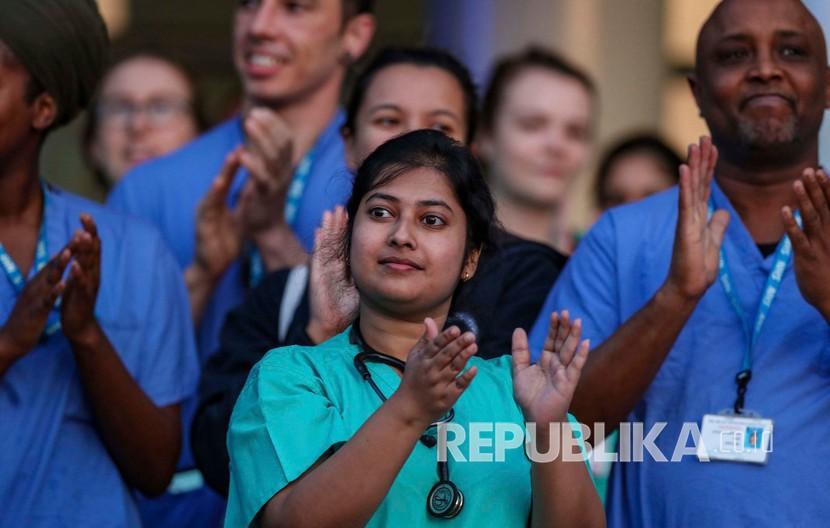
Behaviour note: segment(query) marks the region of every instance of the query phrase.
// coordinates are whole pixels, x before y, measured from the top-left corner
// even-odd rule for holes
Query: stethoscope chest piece
[[[441,480],[433,486],[427,497],[427,509],[429,514],[435,517],[447,519],[451,519],[458,515],[463,507],[464,499],[462,492],[451,482],[447,480]]]

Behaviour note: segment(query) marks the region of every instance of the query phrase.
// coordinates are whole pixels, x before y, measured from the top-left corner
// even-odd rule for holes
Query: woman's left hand
[[[540,360],[535,364],[531,364],[527,335],[522,329],[516,329],[513,335],[512,348],[514,397],[522,410],[526,421],[542,425],[567,421],[567,413],[589,349],[589,344],[587,340],[580,342],[581,332],[581,319],[571,323],[568,311],[563,311],[561,315],[555,311],[551,316],[549,331]]]

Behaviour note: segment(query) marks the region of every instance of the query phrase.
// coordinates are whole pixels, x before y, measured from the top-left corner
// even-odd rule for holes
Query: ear
[[[477,269],[481,251],[480,249],[476,249],[471,251],[467,258],[462,270],[461,276],[462,282],[466,282],[470,280],[474,275]]]
[[[32,114],[32,127],[39,131],[46,131],[54,124],[58,114],[58,105],[54,98],[46,92],[41,92],[31,104]]]
[[[376,23],[374,16],[368,13],[364,13],[352,17],[347,23],[343,31],[342,42],[342,49],[345,59],[350,63],[359,59],[367,50],[375,33]]]
[[[697,79],[695,74],[691,74],[687,76],[687,82],[689,86],[691,92],[695,100],[696,104],[698,108],[699,116],[702,117],[701,103],[700,84]]]
[[[830,108],[830,66],[825,69],[825,107],[826,109]]]
[[[355,173],[360,163],[356,160],[355,133],[351,130],[344,128],[341,129],[341,134],[344,144],[346,163],[350,171]]]

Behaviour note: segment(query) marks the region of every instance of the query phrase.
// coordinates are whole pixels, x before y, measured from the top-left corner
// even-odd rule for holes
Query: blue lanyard
[[[286,223],[291,226],[296,219],[299,209],[299,204],[305,190],[312,168],[314,160],[316,147],[306,153],[294,171],[287,195],[284,211]],[[265,273],[264,263],[258,249],[252,245],[248,247],[249,269],[249,286],[254,287],[261,281]]]
[[[33,276],[40,272],[48,263],[48,254],[46,232],[46,214],[49,204],[48,192],[45,183],[41,185],[44,199],[43,206],[43,210],[36,249],[34,268],[31,274]],[[21,271],[0,242],[0,262],[7,278],[14,288],[19,297],[26,285],[26,281]],[[56,310],[60,305],[60,299],[58,298],[49,317],[44,333],[47,338],[60,330],[60,321]]]
[[[734,281],[730,272],[726,255],[722,245],[719,256],[719,281],[733,308],[740,320],[748,343],[745,349],[741,369],[736,378],[738,385],[738,398],[735,404],[735,413],[742,412],[744,394],[751,377],[753,354],[754,349],[782,283],[784,272],[792,254],[792,247],[790,239],[785,235],[776,248],[775,255],[772,268],[766,281],[753,324],[751,325],[737,297]],[[710,198],[708,206],[708,218],[713,215],[714,205]],[[797,223],[801,226],[801,214],[797,210],[794,215]]]

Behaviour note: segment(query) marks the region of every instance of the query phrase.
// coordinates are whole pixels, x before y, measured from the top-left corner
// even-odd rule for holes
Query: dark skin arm
[[[62,331],[70,343],[78,366],[79,373],[102,439],[126,482],[146,495],[154,496],[163,493],[174,473],[180,448],[181,425],[178,405],[157,407],[128,372],[94,315],[94,310],[100,279],[101,242],[95,224],[89,215],[81,215],[83,230],[77,231],[69,245],[74,257],[69,273],[61,307],[61,319]]]
[[[678,220],[670,270],[667,280],[650,301],[600,346],[592,351],[584,368],[572,405],[573,412],[584,424],[605,423],[607,432],[613,430],[641,400],[699,301],[717,277],[719,252],[729,218],[726,211],[716,211],[711,219],[707,219],[707,206],[711,190],[711,183],[717,161],[717,152],[710,139],[703,137],[698,145],[690,145],[688,163],[681,166]]]

